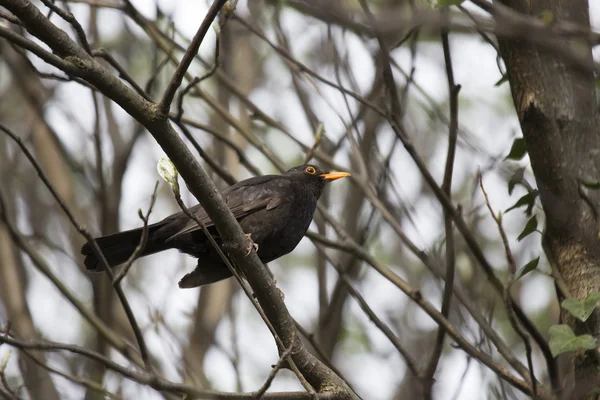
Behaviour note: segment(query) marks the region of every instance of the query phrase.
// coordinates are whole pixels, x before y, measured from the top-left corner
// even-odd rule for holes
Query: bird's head
[[[321,192],[326,184],[332,181],[350,176],[350,174],[346,172],[325,172],[318,166],[311,164],[306,164],[291,168],[284,173],[284,175],[296,180],[305,182],[316,189],[315,193],[317,198],[320,197]]]

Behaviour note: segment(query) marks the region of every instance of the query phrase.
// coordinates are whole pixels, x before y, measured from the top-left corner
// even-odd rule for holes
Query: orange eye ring
[[[316,169],[314,167],[310,166],[308,166],[305,170],[305,172],[312,175],[316,174]]]

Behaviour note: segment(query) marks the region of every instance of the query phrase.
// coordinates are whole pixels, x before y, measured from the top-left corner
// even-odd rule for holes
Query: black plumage
[[[343,172],[326,173],[313,165],[302,165],[290,169],[282,175],[269,175],[243,180],[223,191],[222,196],[245,232],[258,247],[257,254],[264,263],[269,262],[290,252],[296,247],[306,232],[312,220],[318,199],[321,195],[326,183],[350,175]],[[182,278],[178,285],[184,289],[209,284],[230,277],[231,273],[196,222],[181,212],[172,215],[155,224],[149,225],[147,243],[141,254],[142,257],[169,249],[175,249],[198,258],[198,264],[195,270]],[[126,261],[134,251],[141,239],[142,227],[95,239],[110,266],[115,266]],[[204,223],[211,235],[220,243],[217,231],[204,209],[199,204],[188,209]],[[86,256],[84,263],[87,269],[99,272],[103,270],[98,259],[93,253],[91,245],[87,243],[81,248],[81,253]]]

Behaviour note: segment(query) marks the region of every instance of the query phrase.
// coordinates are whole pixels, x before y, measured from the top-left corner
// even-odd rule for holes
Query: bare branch
[[[85,50],[90,55],[92,51],[87,39],[86,35],[81,25],[77,20],[72,13],[63,10],[59,7],[55,5],[52,1],[48,0],[41,0],[50,10],[54,12],[62,18],[67,22],[72,25],[77,35],[79,43]]]
[[[207,32],[222,6],[228,1],[226,0],[215,0],[209,9],[204,19],[195,35],[190,43],[187,50],[172,77],[167,88],[164,93],[161,101],[158,106],[158,111],[160,115],[167,115],[172,101],[178,88],[181,84],[188,69],[195,57]]]
[[[452,199],[452,183],[458,131],[458,96],[461,86],[455,84],[448,34],[447,30],[443,29],[441,33],[442,44],[444,55],[446,72],[450,102],[450,123],[448,139],[448,149],[442,189],[449,198]],[[444,221],[446,236],[446,270],[445,283],[442,301],[441,313],[444,317],[449,318],[454,282],[456,260],[455,259],[455,250],[453,224],[452,217],[448,211],[444,208]],[[431,398],[432,388],[434,381],[434,376],[442,353],[445,335],[445,331],[440,328],[437,332],[434,348],[431,354],[429,362],[424,372],[425,398]],[[447,17],[448,9],[440,10],[444,17]]]
[[[184,384],[168,381],[150,373],[137,371],[136,370],[124,367],[99,353],[77,345],[72,345],[49,341],[24,341],[14,338],[3,332],[0,335],[0,343],[5,343],[20,349],[40,350],[49,351],[66,351],[86,357],[99,363],[127,378],[138,383],[147,385],[159,391],[209,399],[227,400],[231,399],[242,400],[255,398],[255,392],[243,394],[244,393],[228,393],[206,390],[201,390]],[[312,395],[302,392],[286,392],[282,393],[266,393],[262,399],[296,399],[300,400],[309,399],[314,399]],[[334,395],[328,394],[318,394],[316,399],[330,399],[335,400],[340,398]]]
[[[509,274],[508,279],[508,284],[505,290],[504,296],[505,306],[511,324],[513,328],[522,339],[525,345],[530,375],[530,382],[532,386],[532,396],[534,399],[538,397],[537,384],[533,367],[532,354],[532,350],[529,338],[523,330],[516,319],[513,308],[514,302],[510,293],[510,288],[514,281],[514,274],[516,270],[515,262],[508,241],[507,236],[503,228],[501,217],[497,216],[492,208],[487,194],[484,188],[481,175],[479,175],[479,184],[485,200],[488,209],[492,217],[496,223],[504,245],[508,267]],[[554,390],[560,389],[557,386],[556,377],[551,376],[551,380]],[[549,371],[556,370],[555,365],[549,365]]]
[[[293,347],[289,347],[282,353],[278,361],[272,368],[272,369],[263,385],[255,393],[256,399],[261,399],[264,395],[272,383],[277,373],[282,367],[288,358],[292,351]]]
[[[43,183],[50,191],[57,202],[68,217],[73,225],[92,245],[97,257],[102,260],[104,266],[111,279],[114,280],[114,276],[109,266],[94,239],[89,233],[84,226],[79,224],[74,215],[54,187],[49,181],[44,172],[40,166],[19,137],[8,128],[4,124],[0,123],[0,130],[4,131],[9,137],[17,143],[38,174]],[[132,310],[120,286],[116,285],[115,289],[136,336],[142,357],[147,368],[151,368],[150,362],[146,346],[143,337]]]
[[[120,282],[125,276],[136,259],[139,258],[147,243],[148,235],[148,221],[156,200],[156,196],[159,182],[157,181],[153,190],[151,198],[149,207],[147,212],[144,216],[140,211],[138,215],[143,222],[142,234],[139,243],[136,247],[133,252],[123,266],[121,272],[117,275],[115,277],[113,281],[113,285],[118,286]]]

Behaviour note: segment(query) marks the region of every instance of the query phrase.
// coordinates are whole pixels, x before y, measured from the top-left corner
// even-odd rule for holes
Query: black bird
[[[316,165],[302,165],[290,169],[282,175],[267,175],[243,180],[223,191],[222,196],[244,231],[258,247],[257,254],[265,264],[292,251],[304,236],[312,220],[317,203],[327,182],[350,176],[345,172],[324,172]],[[169,249],[176,249],[199,259],[195,270],[185,275],[179,282],[180,288],[190,288],[212,283],[231,277],[231,273],[196,222],[181,212],[172,215],[157,223],[148,226],[148,240],[141,254],[142,257]],[[94,239],[111,267],[126,262],[140,241],[143,227]],[[85,257],[84,264],[88,270],[100,272],[104,269],[93,252],[90,244],[86,243],[80,251]],[[200,204],[188,209],[204,223],[211,235],[220,243],[217,230]]]

